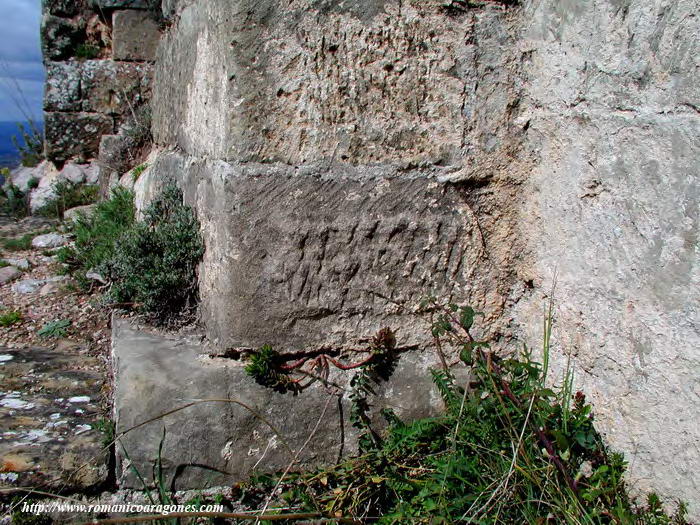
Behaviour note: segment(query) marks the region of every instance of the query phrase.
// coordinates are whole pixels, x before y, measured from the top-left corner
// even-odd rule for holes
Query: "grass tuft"
[[[8,327],[18,323],[22,321],[22,315],[19,311],[11,310],[5,310],[0,316],[0,326],[4,327]]]

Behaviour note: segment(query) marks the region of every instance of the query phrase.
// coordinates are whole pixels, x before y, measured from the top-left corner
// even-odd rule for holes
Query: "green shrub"
[[[75,239],[74,246],[62,248],[58,253],[59,260],[69,266],[71,272],[83,286],[89,285],[84,275],[89,270],[97,271],[110,282],[109,300],[124,306],[131,306],[150,315],[155,322],[167,322],[196,304],[196,267],[203,253],[203,245],[199,232],[199,225],[190,207],[183,204],[181,191],[169,184],[144,212],[145,219],[141,222],[134,222],[133,192],[121,188],[115,189],[110,199],[98,204],[91,216],[79,218],[72,228]]]
[[[22,316],[20,312],[12,310],[8,310],[0,314],[0,326],[4,327],[8,327],[20,322],[22,320]]]
[[[74,207],[95,203],[98,197],[99,187],[91,185],[79,185],[73,184],[67,181],[58,181],[52,186],[55,197],[48,202],[36,211],[35,215],[53,218],[63,218],[65,211]]]
[[[169,184],[144,212],[145,221],[135,223],[117,239],[111,258],[101,266],[101,273],[113,283],[109,295],[115,303],[132,304],[142,311],[151,315],[153,321],[162,322],[171,320],[181,312],[194,306],[197,298],[196,277],[196,267],[203,253],[203,244],[199,232],[199,225],[191,208],[183,204],[182,194],[176,186]]]
[[[392,352],[391,337],[376,337],[370,350],[371,359],[364,357],[350,382],[350,419],[360,433],[360,456],[323,470],[282,475],[254,477],[244,488],[244,497],[255,504],[259,494],[271,494],[278,483],[281,488],[285,507],[318,513],[319,517],[341,516],[363,522],[398,524],[409,523],[440,524],[465,523],[494,524],[643,524],[648,525],[687,524],[685,507],[681,503],[675,516],[665,514],[658,498],[652,494],[646,506],[636,507],[628,497],[623,479],[626,464],[622,455],[609,451],[595,428],[591,409],[581,392],[572,393],[572,374],[568,371],[560,388],[546,386],[551,328],[551,314],[546,321],[543,363],[538,363],[526,348],[518,355],[500,359],[485,342],[475,340],[470,331],[478,313],[468,306],[441,305],[431,299],[423,307],[430,315],[437,352],[445,364],[443,349],[453,348],[469,371],[470,382],[462,386],[448,366],[431,371],[433,382],[443,401],[443,414],[406,423],[388,408],[382,411],[388,429],[382,434],[372,431],[369,413],[375,384],[382,381],[377,368]],[[310,353],[308,371],[295,355],[293,364],[285,363],[283,357],[265,346],[247,368],[248,373],[276,388],[282,375],[307,378],[324,356]],[[326,364],[340,362],[326,357]]]
[[[71,227],[75,239],[74,246],[61,248],[57,253],[59,261],[67,265],[81,285],[87,286],[88,282],[85,277],[86,272],[98,269],[113,256],[115,242],[134,222],[135,212],[132,192],[118,186],[112,193],[109,199],[98,203],[90,216],[80,216]]]
[[[36,334],[40,336],[46,338],[56,338],[65,337],[67,334],[67,328],[71,325],[71,321],[66,319],[61,319],[45,324]]]
[[[11,183],[0,189],[0,214],[7,215],[16,218],[23,218],[29,214],[29,191],[25,193],[15,185]]]

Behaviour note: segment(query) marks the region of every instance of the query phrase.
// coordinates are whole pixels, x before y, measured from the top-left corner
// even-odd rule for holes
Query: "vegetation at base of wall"
[[[19,153],[22,166],[29,167],[35,167],[45,158],[44,151],[44,141],[43,134],[40,129],[33,120],[28,119],[29,126],[25,127],[23,124],[19,123],[17,125],[21,140],[14,136],[12,138],[13,144]]]
[[[14,184],[10,183],[0,188],[0,214],[12,217],[18,219],[29,215],[30,211],[29,205],[30,191],[38,186],[38,182],[36,179],[33,178],[28,181],[28,190],[24,192]]]
[[[542,363],[536,361],[527,347],[515,356],[500,358],[485,342],[474,339],[471,330],[478,312],[470,308],[428,300],[422,307],[431,315],[435,349],[444,364],[446,348],[452,348],[469,372],[469,384],[460,384],[450,367],[431,370],[433,382],[446,407],[441,415],[409,422],[403,421],[390,409],[381,411],[387,425],[384,432],[373,431],[369,412],[376,383],[381,381],[373,369],[374,359],[357,370],[350,383],[351,419],[360,432],[360,455],[327,469],[283,475],[260,475],[244,486],[243,502],[255,509],[267,504],[276,487],[281,491],[284,506],[330,518],[343,516],[365,523],[488,524],[566,524],[687,525],[685,505],[679,504],[673,516],[666,515],[658,497],[651,494],[646,505],[636,506],[628,496],[623,478],[627,464],[622,455],[609,450],[594,425],[594,416],[582,392],[572,392],[573,375],[568,370],[560,387],[547,386],[551,314],[546,321]],[[278,356],[268,348],[252,361],[247,371],[257,379],[291,376],[297,365],[284,368]]]
[[[43,206],[35,211],[35,215],[46,217],[63,219],[64,214],[66,210],[79,206],[91,204],[97,201],[99,192],[99,187],[92,185],[74,184],[68,181],[62,180],[53,184],[52,189],[55,196]]]
[[[113,256],[102,267],[103,274],[113,282],[109,295],[115,303],[132,304],[142,311],[149,313],[153,321],[165,322],[193,309],[197,300],[197,283],[196,268],[204,252],[203,243],[199,231],[199,225],[192,209],[183,203],[182,192],[174,185],[167,185],[144,211],[144,220],[133,224],[116,242]]]
[[[70,271],[83,287],[87,287],[89,283],[85,276],[87,272],[97,270],[113,256],[115,243],[120,236],[131,227],[135,220],[134,197],[133,192],[117,186],[113,191],[109,199],[97,203],[91,215],[80,215],[70,227],[74,238],[73,246],[62,247],[57,254],[59,261],[67,265]]]
[[[132,307],[149,315],[154,322],[168,322],[194,307],[197,299],[196,268],[203,253],[203,245],[199,232],[199,225],[191,208],[183,204],[182,192],[173,185],[167,185],[145,210],[143,221],[135,221],[134,197],[131,191],[116,187],[110,199],[99,203],[89,217],[80,217],[71,228],[76,241],[73,246],[63,248],[58,252],[59,261],[65,263],[81,285],[86,287],[90,284],[84,275],[90,271],[95,271],[109,281],[108,300],[115,304]]]
[[[132,169],[132,178],[133,182],[136,182],[142,174],[148,167],[148,163],[144,163],[139,165]]]
[[[152,120],[152,113],[150,104],[145,103],[137,107],[131,109],[131,117],[129,121],[129,125],[124,127],[124,133],[131,145],[131,149],[136,150],[143,148],[151,144],[153,141],[151,130]]]

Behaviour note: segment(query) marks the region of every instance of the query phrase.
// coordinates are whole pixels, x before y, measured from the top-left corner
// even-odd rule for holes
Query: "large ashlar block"
[[[110,116],[98,113],[79,112],[74,113],[52,112],[45,112],[45,134],[47,158],[60,164],[72,158],[88,160],[95,157],[97,153],[101,136],[113,132],[114,128],[114,121]]]
[[[149,480],[161,440],[165,435],[161,457],[166,482],[179,489],[229,484],[242,480],[254,472],[273,472],[283,470],[298,452],[297,468],[312,467],[335,462],[343,456],[357,451],[357,433],[348,420],[350,410],[345,391],[316,384],[298,395],[282,394],[256,384],[245,372],[243,362],[207,356],[205,347],[176,338],[169,338],[134,327],[128,321],[115,317],[112,323],[112,347],[115,379],[114,406],[117,434],[129,431],[116,446],[118,483],[123,487],[144,488],[132,469],[133,466]],[[443,404],[431,380],[429,369],[438,366],[434,352],[409,352],[401,355],[392,376],[375,384],[376,395],[372,400],[374,417],[383,408],[393,408],[398,416],[408,420],[438,414]],[[333,382],[346,386],[353,373],[336,373]],[[196,400],[206,401],[157,418]]]
[[[113,18],[113,60],[146,61],[155,61],[155,55],[160,37],[160,30],[149,11],[127,10],[114,11]]]
[[[46,87],[44,107],[46,111],[72,112],[77,111],[96,112],[113,115],[130,114],[130,107],[138,106],[149,98],[152,78],[152,65],[106,60],[87,60],[85,61],[51,62],[46,63]]]
[[[187,193],[195,200],[207,250],[201,269],[200,285],[202,318],[210,338],[219,349],[244,350],[270,344],[281,352],[331,348],[355,348],[384,326],[396,331],[400,346],[422,348],[432,343],[429,328],[415,313],[422,299],[431,296],[462,302],[473,302],[472,289],[479,288],[482,300],[498,287],[482,280],[490,271],[482,262],[483,246],[478,226],[460,188],[426,177],[395,177],[377,170],[337,169],[330,179],[323,167],[301,169],[279,166],[236,166],[224,163],[201,164],[188,167],[183,178]],[[154,167],[156,172],[175,174],[178,169],[161,162]],[[481,261],[482,269],[479,279],[473,274]]]

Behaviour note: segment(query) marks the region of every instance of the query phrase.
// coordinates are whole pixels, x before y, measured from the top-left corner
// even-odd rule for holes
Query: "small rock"
[[[8,266],[6,267],[0,268],[0,284],[4,284],[11,281],[15,279],[21,275],[21,271],[13,266]]]
[[[83,183],[86,179],[86,175],[82,168],[78,165],[71,162],[67,162],[64,166],[59,175],[63,179],[73,184],[79,184]]]
[[[107,284],[107,282],[105,278],[98,273],[93,271],[90,271],[85,274],[85,277],[88,279],[97,281],[103,284]]]
[[[95,205],[91,204],[92,205],[87,205],[75,207],[65,211],[64,216],[64,220],[69,221],[76,222],[80,216],[89,217],[94,213]]]
[[[30,199],[30,206],[32,213],[43,207],[50,201],[55,199],[56,195],[53,188],[54,184],[61,180],[60,174],[53,164],[47,161],[43,161],[36,169],[41,175],[38,187],[32,191]]]
[[[68,243],[68,238],[63,235],[55,233],[47,233],[49,234],[40,235],[34,238],[31,243],[33,247],[38,248],[53,248],[62,246]]]
[[[6,258],[1,260],[10,265],[23,270],[27,270],[30,268],[30,264],[29,260],[25,258],[21,259],[13,258]]]
[[[83,424],[81,425],[77,425],[75,428],[75,435],[79,435],[86,432],[91,430],[93,428],[89,425]]]
[[[20,167],[12,171],[10,176],[12,183],[18,187],[23,192],[27,191],[30,180],[34,179],[38,181],[44,176],[44,168],[40,165],[36,167]]]
[[[60,287],[57,283],[53,282],[49,282],[45,284],[39,289],[39,295],[42,296],[48,295],[59,292],[60,291]]]
[[[130,171],[122,175],[119,181],[119,185],[131,191],[134,189],[135,179],[132,172]]]
[[[99,176],[100,172],[99,170],[99,166],[93,163],[84,169],[86,176],[86,184],[91,185],[95,185],[99,184]]]
[[[75,397],[70,397],[68,400],[69,403],[86,403],[90,401],[90,397],[88,396],[73,396]]]
[[[44,280],[30,279],[26,279],[15,283],[12,287],[12,292],[19,294],[28,294],[34,292],[47,282]]]

